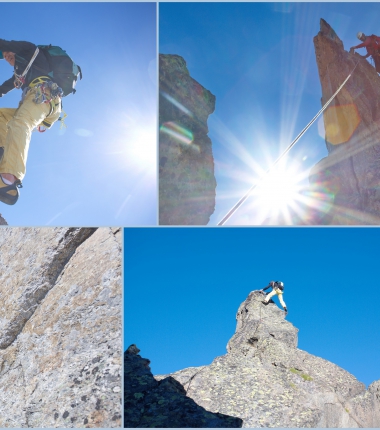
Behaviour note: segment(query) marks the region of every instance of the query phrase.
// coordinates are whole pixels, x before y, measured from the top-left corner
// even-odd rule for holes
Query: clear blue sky
[[[77,93],[63,99],[63,108],[68,115],[66,119],[67,129],[60,130],[59,123],[44,133],[33,132],[26,173],[20,198],[14,207],[0,203],[0,212],[10,225],[23,226],[64,226],[157,225],[156,136],[157,99],[156,44],[156,3],[47,3],[1,3],[2,16],[0,37],[7,40],[25,40],[38,44],[51,44],[61,46],[83,70],[83,80],[77,83]],[[22,92],[14,90],[0,99],[0,107],[17,107]],[[0,61],[0,77],[1,83],[12,76],[12,67],[4,61]]]
[[[210,364],[215,357],[226,353],[226,344],[235,331],[237,309],[251,291],[265,287],[270,280],[282,280],[285,285],[284,297],[289,311],[287,320],[299,329],[299,348],[330,361],[345,369],[367,385],[380,378],[379,360],[380,352],[380,318],[378,297],[380,228],[269,228],[162,228],[125,228],[124,247],[125,310],[125,349],[134,342],[141,350],[141,356],[151,359],[151,369],[154,374],[170,373],[187,367]]]
[[[314,51],[313,38],[320,30],[320,18],[324,18],[335,30],[343,42],[346,50],[360,42],[355,38],[358,31],[370,34],[379,34],[380,10],[377,3],[332,3],[328,2],[306,3],[160,3],[159,8],[159,53],[182,55],[185,59],[191,76],[216,95],[216,110],[209,118],[209,135],[212,140],[217,183],[216,210],[210,221],[210,225],[215,225],[271,164],[321,108],[321,91]],[[301,175],[297,180],[301,187],[307,186],[309,169],[327,154],[324,139],[323,119],[319,119],[291,152],[285,169],[288,173],[292,171]],[[230,220],[230,224],[259,224],[270,215],[276,204],[270,201],[268,209],[260,200],[250,198]],[[284,197],[279,195],[275,202]],[[366,54],[363,48],[359,53]]]

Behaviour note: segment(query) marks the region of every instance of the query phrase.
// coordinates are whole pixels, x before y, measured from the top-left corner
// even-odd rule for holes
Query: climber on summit
[[[268,304],[270,299],[275,295],[277,295],[282,306],[285,312],[285,316],[288,313],[286,305],[282,297],[283,295],[284,286],[283,282],[279,281],[270,281],[270,282],[267,287],[263,288],[261,291],[263,292],[269,288],[272,287],[272,291],[266,296],[265,300],[262,301],[265,305]]]
[[[363,58],[368,58],[366,57],[372,56],[375,64],[375,68],[378,73],[380,73],[380,37],[375,35],[367,36],[361,32],[357,32],[357,38],[363,42],[356,46],[350,47],[350,53],[353,53],[355,49],[365,47],[367,51],[367,55],[362,55]]]
[[[59,118],[61,111],[61,98],[66,95],[75,92],[74,87],[78,74],[82,78],[80,69],[61,48],[53,46],[37,46],[32,43],[24,41],[7,41],[0,38],[0,59],[4,59],[15,69],[12,77],[0,85],[0,97],[15,88],[22,90],[22,96],[18,108],[0,108],[0,201],[13,206],[17,201],[19,196],[18,188],[23,187],[21,182],[25,175],[28,151],[31,138],[31,132],[36,128],[40,131],[44,131],[52,126]]]

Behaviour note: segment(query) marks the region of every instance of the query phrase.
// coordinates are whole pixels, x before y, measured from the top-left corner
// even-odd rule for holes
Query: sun
[[[296,165],[283,164],[274,168],[268,173],[263,175],[252,195],[251,205],[253,206],[258,218],[263,222],[267,219],[274,219],[280,215],[284,218],[290,217],[290,212],[297,212],[300,204],[304,199],[302,192],[304,188],[305,172],[300,171]]]

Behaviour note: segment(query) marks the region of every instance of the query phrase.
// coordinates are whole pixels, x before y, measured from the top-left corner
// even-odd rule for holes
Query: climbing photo
[[[35,19],[37,7],[35,3],[24,3],[21,14],[19,3],[3,3],[3,16],[17,16],[17,26],[12,19],[3,19],[0,35],[0,214],[7,224],[12,226],[113,225],[157,225],[156,130],[157,105],[156,38],[156,3],[46,3],[46,20],[53,23],[54,31],[46,32],[46,25]]]
[[[376,4],[315,2],[309,3],[190,3],[168,2],[159,5],[159,225],[206,225],[210,226],[251,225],[380,225],[380,145],[379,141],[380,119],[378,101],[380,94],[380,28],[378,24],[380,12]]]
[[[372,294],[377,284],[380,228],[301,227],[201,228],[176,227],[172,228],[124,228],[124,427],[129,428],[238,428],[380,428],[380,340],[378,303]]]

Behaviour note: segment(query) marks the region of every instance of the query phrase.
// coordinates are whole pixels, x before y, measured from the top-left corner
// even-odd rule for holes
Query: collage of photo
[[[3,18],[0,39],[0,151],[0,428],[380,428],[380,314],[375,303],[380,251],[380,15],[377,3],[174,1],[133,2],[2,3]]]

